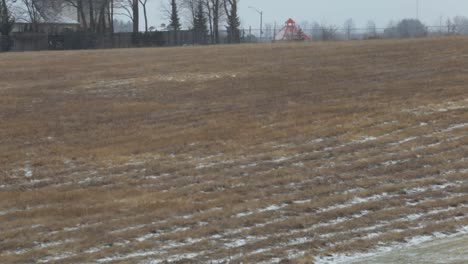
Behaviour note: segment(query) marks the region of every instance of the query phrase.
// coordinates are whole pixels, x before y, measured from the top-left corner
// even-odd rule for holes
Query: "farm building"
[[[27,32],[29,31],[52,34],[57,34],[67,30],[86,30],[104,32],[111,30],[111,16],[107,2],[100,0],[94,0],[88,3],[84,2],[80,5],[75,4],[64,0],[58,0],[54,1],[40,1],[27,3],[19,1],[15,2],[12,11],[16,21],[13,28],[13,32]]]
[[[40,2],[35,2],[27,3],[31,6],[29,6],[23,2],[17,1],[12,10],[15,18],[15,22],[12,32],[24,32],[33,31],[43,33],[53,34],[60,33],[66,30],[76,30],[79,28],[80,24],[77,18],[76,8],[70,5],[61,4],[57,4],[57,2],[49,2],[46,4],[39,4]]]

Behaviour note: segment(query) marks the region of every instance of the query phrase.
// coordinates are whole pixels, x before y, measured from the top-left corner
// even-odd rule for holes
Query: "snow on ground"
[[[457,263],[464,263],[468,257],[468,225],[458,229],[456,233],[452,234],[448,234],[436,233],[431,236],[418,236],[407,240],[406,243],[395,244],[378,248],[370,252],[364,253],[344,254],[340,254],[329,256],[321,256],[316,258],[316,264],[333,264],[372,263],[411,263],[415,264],[436,263],[444,264]]]
[[[38,263],[45,263],[54,262],[68,258],[73,256],[76,254],[69,252],[63,252],[58,255],[48,257],[38,260]]]
[[[318,210],[318,213],[321,213],[337,209],[340,209],[350,207],[356,204],[369,202],[370,201],[377,201],[389,198],[396,196],[397,195],[390,195],[387,193],[380,193],[382,194],[377,194],[372,196],[363,198],[359,197],[355,197],[346,202],[342,204],[337,204],[324,208]]]
[[[462,123],[458,124],[455,124],[450,126],[442,131],[443,132],[448,132],[452,131],[456,129],[463,128],[467,126],[468,126],[468,123]]]
[[[264,208],[258,210],[259,212],[274,211],[281,209],[289,205],[285,204],[282,204],[280,205],[271,205]]]
[[[406,138],[397,142],[392,143],[389,145],[393,145],[392,146],[401,144],[412,141],[418,138],[414,136],[412,136],[407,138]]]
[[[24,168],[24,176],[30,178],[28,177],[32,177],[33,176],[33,172],[31,166],[28,164],[26,164]]]
[[[364,143],[370,141],[374,141],[378,139],[377,137],[371,136],[367,136],[362,139],[355,142],[358,143]]]
[[[234,249],[268,238],[269,237],[252,236],[241,238],[226,238],[226,236],[233,235],[255,228],[282,221],[286,219],[281,218],[248,227],[227,230],[220,235],[213,235],[210,239],[219,239],[225,248]],[[159,257],[168,254],[170,250],[178,247],[191,245],[210,238],[196,239],[189,238],[182,243],[174,242],[169,243],[155,251],[143,251],[99,259],[99,262],[107,262],[153,256]],[[316,213],[320,213],[364,203],[389,199],[398,195],[385,192],[366,197],[355,196],[347,201],[319,209]],[[398,245],[393,245],[388,247],[377,249],[376,252],[350,255],[339,255],[328,257],[322,257],[318,259],[319,263],[352,263],[354,257],[358,258],[367,256],[371,257],[387,250],[399,249]],[[282,234],[288,236],[308,232],[318,228],[335,225],[353,219],[361,217],[369,213],[368,211],[362,211],[351,216],[338,218],[316,224],[301,230],[296,230]],[[215,166],[234,163],[239,160],[224,160],[221,154],[204,157],[197,160],[202,162],[195,164],[195,169],[207,169]],[[289,156],[279,156],[266,160],[262,160],[241,165],[241,168],[255,167],[259,164],[274,163],[280,163],[292,160],[301,167],[305,164],[292,159],[301,158],[306,155],[302,153]],[[409,195],[432,190],[439,190],[456,186],[465,182],[452,182],[438,185],[416,187],[404,189]],[[242,212],[233,215],[237,217],[245,217],[263,212],[278,211],[288,206],[288,204],[272,204],[256,210]],[[326,147],[322,150],[325,151],[350,145],[364,143],[380,139],[390,134],[385,134],[380,136],[365,136],[360,139],[333,147]],[[406,221],[415,221],[427,215],[448,211],[447,209],[438,209],[426,213],[412,214],[391,222]],[[440,239],[446,238],[439,233],[432,236],[417,237],[409,240],[407,245],[417,245],[431,241],[436,237]],[[300,236],[296,238],[292,237],[289,241],[279,246],[292,246],[304,244],[313,241],[314,237]],[[375,229],[391,224],[387,223],[379,223],[367,228],[360,228],[361,231],[376,231],[366,235],[369,239],[383,234]],[[203,253],[187,253],[180,255],[166,256],[165,260],[177,261],[183,259],[193,259]],[[447,128],[431,134],[432,135],[466,127],[468,123],[450,124]],[[141,242],[159,237],[162,233],[148,233],[134,239]],[[390,166],[406,162],[411,159],[392,159],[381,163],[380,166]],[[43,263],[67,258],[72,255],[65,254],[52,256],[39,260]],[[412,136],[388,144],[393,146],[412,141],[420,138]],[[266,248],[260,248],[247,255],[260,254],[274,250],[275,246]],[[29,165],[25,164],[23,171],[25,177],[33,177],[33,172]],[[115,233],[142,228],[146,225],[137,225],[113,231]],[[169,176],[169,173],[156,176],[146,176],[145,179],[156,180]],[[102,246],[88,249],[85,253],[92,254],[106,248]],[[188,227],[175,226],[171,232],[179,232],[188,231]],[[323,234],[318,237],[324,238],[332,237],[346,232],[337,232],[335,233]],[[311,202],[311,199],[292,201],[293,204],[303,204]],[[0,211],[0,216],[18,211],[17,209]],[[277,145],[277,148],[285,148],[294,147],[293,143]],[[288,256],[301,256],[302,252],[292,250]],[[194,214],[178,216],[182,219],[191,219]],[[319,138],[308,143],[322,143],[325,139]],[[358,188],[345,191],[350,193],[362,190]],[[153,259],[151,263],[161,263],[162,260]],[[45,244],[40,246],[55,246],[59,244],[50,243],[50,245]],[[440,145],[440,141],[426,147]],[[78,229],[74,227],[63,231],[72,231]],[[445,140],[447,141],[462,138],[462,136]],[[131,163],[128,165],[140,165],[140,163]],[[421,200],[418,202],[425,202],[429,200]],[[231,258],[243,257],[239,255]],[[26,252],[17,252],[21,255]],[[247,156],[240,160],[248,159]],[[408,204],[412,206],[418,203]]]

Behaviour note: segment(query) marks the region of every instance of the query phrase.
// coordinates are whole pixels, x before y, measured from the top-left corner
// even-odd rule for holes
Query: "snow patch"
[[[342,204],[337,204],[324,208],[318,210],[319,213],[321,213],[329,211],[336,209],[340,209],[353,206],[353,205],[373,201],[377,201],[382,200],[386,198],[390,198],[396,196],[394,195],[389,195],[388,193],[384,192],[385,193],[378,194],[363,198],[355,196],[355,197],[346,202]]]
[[[258,210],[259,212],[274,211],[281,209],[287,206],[287,204],[282,204],[280,205],[271,205],[269,206]]]
[[[418,137],[411,136],[413,137],[409,137],[397,142],[392,143],[388,144],[392,146],[403,144],[407,142],[413,141],[414,140],[418,138]]]
[[[226,243],[223,245],[227,248],[235,248],[243,246],[247,244],[247,240],[245,239],[237,239],[231,242],[227,243]]]
[[[460,128],[464,128],[464,127],[468,126],[468,123],[459,123],[461,124],[456,124],[452,125],[447,128],[441,131],[444,132],[449,132]]]
[[[54,262],[68,258],[73,256],[76,255],[70,252],[64,252],[58,255],[48,257],[38,260],[38,263],[43,263]]]
[[[437,238],[437,239],[444,238],[449,238],[468,234],[468,226],[461,226],[455,233],[451,234],[443,234],[438,232],[431,235],[417,236],[406,240],[406,243],[392,244],[394,245],[380,247],[369,252],[361,253],[336,254],[329,256],[321,256],[315,258],[316,264],[341,264],[355,262],[361,260],[365,258],[373,257],[399,249],[405,248],[413,246],[417,246],[426,242],[432,241]]]
[[[28,163],[26,164],[25,165],[25,166],[23,170],[24,170],[24,176],[28,178],[29,178],[33,176],[33,172],[32,169]]]
[[[289,160],[291,158],[285,157],[281,157],[271,160],[271,162],[278,163]]]
[[[294,204],[304,204],[308,203],[312,201],[311,199],[307,199],[305,200],[301,200],[293,201]]]
[[[245,217],[253,214],[254,213],[249,211],[247,212],[243,212],[236,214],[236,217],[240,218],[241,217]]]
[[[355,141],[355,143],[366,143],[364,142],[374,141],[378,139],[377,137],[371,136],[367,136],[365,137],[364,137],[360,140]]]

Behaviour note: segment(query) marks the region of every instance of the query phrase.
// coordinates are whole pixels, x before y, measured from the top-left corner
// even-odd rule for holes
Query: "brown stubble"
[[[5,235],[0,244],[0,257],[7,262],[26,262],[69,253],[56,261],[89,262],[108,256],[128,256],[117,261],[132,262],[153,259],[165,259],[178,254],[203,252],[193,260],[202,261],[232,257],[239,261],[257,261],[288,257],[288,250],[294,249],[309,253],[365,250],[380,242],[403,241],[406,237],[452,230],[466,223],[466,155],[466,127],[444,131],[451,126],[468,121],[466,95],[467,41],[464,37],[440,39],[293,44],[284,44],[22,53],[0,54],[0,212],[1,232]],[[424,225],[418,227],[420,220],[403,219],[408,215],[425,213],[444,208],[449,210],[423,216]],[[356,197],[365,198],[379,196],[392,198],[368,200],[341,207]],[[127,255],[142,251],[153,251],[154,255],[140,256]],[[289,243],[304,236],[312,239],[301,244]],[[231,242],[251,237],[244,245]],[[24,177],[27,170],[32,170],[32,177]],[[366,234],[383,233],[367,238]],[[150,234],[147,240],[136,239]]]

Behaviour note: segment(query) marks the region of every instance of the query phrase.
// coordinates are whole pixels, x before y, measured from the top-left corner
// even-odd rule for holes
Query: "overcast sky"
[[[357,27],[364,27],[368,20],[374,20],[378,27],[385,27],[391,19],[395,21],[405,18],[416,18],[417,14],[417,0],[240,0],[239,14],[244,27],[259,28],[260,21],[258,13],[248,7],[253,6],[264,12],[264,22],[283,24],[286,19],[290,17],[300,23],[303,21],[314,21],[342,26],[345,20],[349,18],[353,18]],[[449,17],[460,15],[468,16],[468,0],[419,0],[420,4],[419,15],[420,19],[427,25],[438,25],[441,18],[444,21]],[[163,2],[169,2],[169,0],[149,0],[149,26],[157,26],[163,23],[167,23],[167,19],[163,17],[163,14],[161,6]],[[141,23],[141,27],[144,28],[143,17]]]

